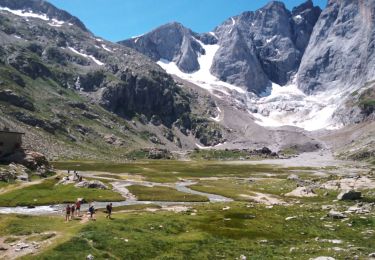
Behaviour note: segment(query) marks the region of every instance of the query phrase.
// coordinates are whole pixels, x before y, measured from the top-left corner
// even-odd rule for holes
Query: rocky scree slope
[[[172,78],[147,57],[129,48],[97,38],[76,18],[44,1],[16,1],[0,0],[0,125],[26,132],[26,144],[51,156],[58,155],[70,157],[105,156],[118,156],[135,147],[162,146],[169,145],[173,149],[179,149],[183,144],[190,145],[189,138],[199,138],[192,122],[197,116],[193,114],[189,104],[194,102],[189,94],[176,84]],[[210,132],[201,135],[210,142],[221,142],[221,138],[216,137],[211,140]],[[181,132],[181,128],[185,133],[178,139],[173,137]],[[211,124],[202,114],[201,119]],[[221,128],[213,126],[219,133]]]

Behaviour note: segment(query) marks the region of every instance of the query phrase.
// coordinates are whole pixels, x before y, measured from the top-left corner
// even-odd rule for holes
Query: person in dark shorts
[[[91,203],[89,207],[90,219],[93,220],[94,220],[93,216],[95,213],[95,209],[93,205]]]
[[[66,213],[66,214],[65,218],[67,222],[70,220],[71,208],[69,204],[67,204],[65,209]]]
[[[75,216],[75,204],[72,204],[71,207],[71,219],[73,220]]]
[[[112,209],[112,203],[109,203],[109,205],[108,203],[106,207],[107,213],[106,219],[107,218],[111,219]]]
[[[76,214],[78,218],[80,215],[81,201],[79,200],[78,199],[75,205],[76,207]]]

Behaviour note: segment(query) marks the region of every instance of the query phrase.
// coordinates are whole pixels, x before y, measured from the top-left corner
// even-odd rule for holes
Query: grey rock
[[[0,91],[0,101],[3,101],[13,105],[19,107],[32,111],[36,110],[35,109],[34,105],[28,100],[24,97],[17,94],[11,90],[7,89]]]
[[[185,72],[192,72],[199,69],[198,56],[206,52],[198,42],[199,35],[193,32],[177,22],[173,22],[162,26],[145,35],[131,39],[119,42],[119,43],[132,48],[150,57],[155,61],[162,59],[175,62],[180,69]],[[205,38],[208,41],[207,35]]]
[[[350,191],[342,191],[337,197],[338,200],[356,200],[361,199],[362,195],[361,192],[356,191],[352,190],[348,190]]]
[[[299,176],[295,174],[292,174],[288,176],[287,179],[290,180],[299,180]]]
[[[343,219],[348,217],[343,213],[333,210],[331,210],[327,215],[327,216],[332,218],[335,219]]]
[[[76,184],[75,187],[82,188],[98,189],[102,189],[104,190],[109,188],[103,183],[97,180],[92,180],[94,181],[83,181]]]
[[[312,29],[320,13],[320,9],[316,7],[309,1],[302,5],[294,9],[292,13],[286,9],[283,3],[274,1],[255,12],[246,12],[237,17],[233,17],[217,28],[215,32],[218,36],[221,48],[216,55],[214,64],[212,70],[215,75],[224,80],[229,78],[228,82],[241,86],[245,86],[248,90],[259,94],[266,91],[266,89],[269,85],[268,79],[281,85],[285,85],[290,79],[291,75],[297,71],[305,48],[309,40]],[[236,62],[233,60],[242,61],[246,61],[238,65],[237,69],[227,69],[228,67],[220,64],[228,62],[227,65],[230,65],[229,61]],[[237,73],[238,68],[245,66],[248,70]],[[242,54],[237,54],[239,48],[245,50]]]
[[[374,253],[370,253],[368,256],[371,258],[375,258],[375,251]]]
[[[299,88],[306,93],[312,93],[327,90],[334,87],[350,87],[360,86],[373,79],[375,74],[375,32],[374,28],[375,24],[373,17],[375,6],[375,2],[371,0],[359,1],[342,1],[330,0],[326,8],[322,13],[314,28],[310,41],[303,58],[298,73],[297,79]]]

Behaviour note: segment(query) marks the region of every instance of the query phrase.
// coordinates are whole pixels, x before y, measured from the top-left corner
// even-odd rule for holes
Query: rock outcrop
[[[298,73],[298,87],[306,93],[329,90],[336,87],[348,87],[361,86],[374,78],[375,72],[375,37],[375,2],[371,0],[355,1],[344,1],[330,0],[326,8],[322,13],[314,28],[310,41],[303,58]]]
[[[160,27],[147,34],[127,40],[119,42],[119,43],[132,48],[148,56],[155,61],[158,61],[162,59],[175,62],[178,67],[184,72],[191,72],[199,70],[198,56],[206,53],[205,51],[197,40],[198,34],[194,33],[189,29],[188,29],[181,24],[176,22],[170,23]],[[210,41],[208,37],[205,41]]]

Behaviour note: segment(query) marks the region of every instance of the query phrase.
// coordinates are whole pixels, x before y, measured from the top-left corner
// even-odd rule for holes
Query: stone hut
[[[25,133],[18,132],[14,132],[6,130],[0,130],[0,158],[2,158],[12,154],[16,151],[22,147],[22,137]]]

